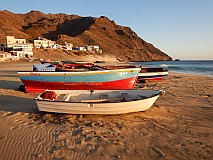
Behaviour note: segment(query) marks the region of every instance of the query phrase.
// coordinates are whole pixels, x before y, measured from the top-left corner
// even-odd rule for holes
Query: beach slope
[[[164,96],[160,96],[154,105],[148,111],[128,114],[116,115],[75,115],[46,113],[38,111],[34,99],[37,93],[26,93],[19,91],[19,85],[22,84],[17,75],[17,70],[30,70],[33,64],[5,63],[0,63],[0,154],[1,160],[38,159],[134,159],[138,160],[145,159],[213,159],[213,77],[169,73],[169,75],[163,82],[155,82],[143,84],[137,84],[135,88],[156,89],[161,89],[166,91]]]

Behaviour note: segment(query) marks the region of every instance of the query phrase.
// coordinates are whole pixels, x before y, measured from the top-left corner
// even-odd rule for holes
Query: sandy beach
[[[17,75],[17,70],[32,70],[32,63],[0,63],[0,159],[3,160],[56,159],[83,160],[98,159],[110,160],[115,159],[130,160],[155,159],[213,159],[213,76],[201,76],[184,74],[170,73],[162,82],[154,82],[143,84],[137,84],[135,88],[148,89],[161,89],[165,91],[165,95],[160,97],[152,107],[148,111],[118,115],[80,115],[58,114],[39,112],[36,106],[34,99],[37,93],[25,93],[19,90],[19,87],[22,83]]]

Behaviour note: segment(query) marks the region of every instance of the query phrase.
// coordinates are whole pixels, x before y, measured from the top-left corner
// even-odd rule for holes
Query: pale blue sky
[[[173,58],[188,59],[209,59],[213,60],[213,0],[131,0],[87,0],[33,0],[0,0],[0,10],[8,10],[15,13],[26,13],[32,10],[37,10],[46,13],[57,13],[76,14],[80,16],[89,16],[98,17],[103,15],[114,21],[119,25],[127,26],[137,33],[137,35],[146,41],[152,44],[169,55]]]

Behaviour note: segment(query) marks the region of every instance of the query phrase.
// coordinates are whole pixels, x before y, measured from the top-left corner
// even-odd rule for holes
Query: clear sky
[[[57,13],[76,14],[80,16],[91,16],[95,17],[106,16],[110,19],[115,21],[119,25],[130,27],[139,36],[146,41],[153,44],[153,45],[169,55],[174,59],[176,58],[183,59],[208,59],[213,60],[213,0],[130,0],[58,0],[0,0],[0,10],[8,10],[15,13],[26,13],[32,10],[37,10],[46,13]]]

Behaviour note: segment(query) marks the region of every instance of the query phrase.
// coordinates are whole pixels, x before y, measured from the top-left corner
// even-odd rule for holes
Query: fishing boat
[[[161,80],[168,75],[168,70],[164,67],[147,67],[143,66],[127,65],[120,65],[116,66],[98,66],[105,69],[113,70],[111,69],[118,69],[131,68],[140,67],[141,69],[138,75],[138,81],[154,81]]]
[[[41,64],[60,64],[61,62],[57,60],[53,61],[55,60],[46,60],[40,59]]]
[[[122,114],[126,113],[144,111],[150,108],[160,95],[161,90],[94,90],[48,90],[43,93],[35,98],[37,106],[39,111],[75,114]]]
[[[166,68],[160,67],[141,67],[141,70],[138,75],[138,81],[156,81],[163,80],[163,78],[165,78],[168,74],[168,70]]]
[[[94,63],[92,63],[85,61],[74,61],[76,62],[68,61],[61,61],[60,65],[63,67],[71,68],[76,67],[93,67],[94,65]]]
[[[51,71],[35,71],[37,72],[31,71],[20,71],[19,70],[18,75],[20,79],[24,84],[26,93],[27,92],[43,92],[47,89],[52,90],[116,90],[133,89],[137,80],[137,77],[140,70],[140,68],[129,68],[125,69],[106,70],[84,71],[63,72]]]

